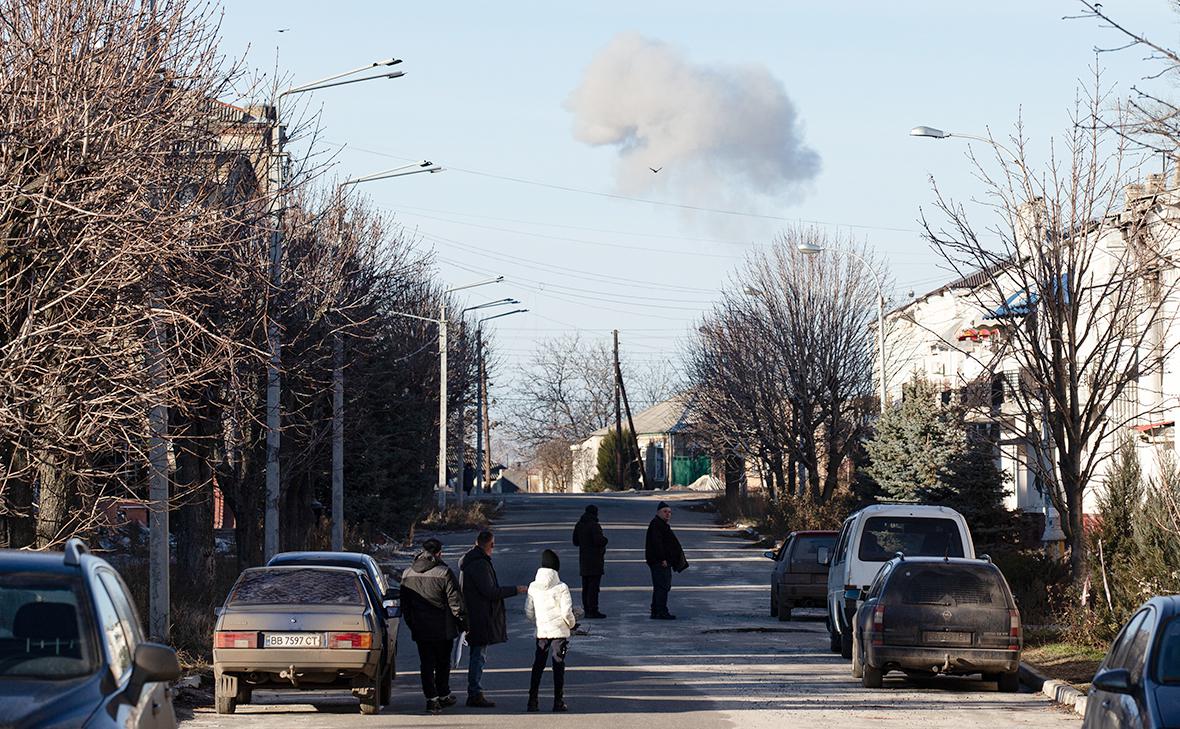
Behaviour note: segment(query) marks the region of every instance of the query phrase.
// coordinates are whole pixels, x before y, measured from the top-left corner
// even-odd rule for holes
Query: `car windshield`
[[[243,573],[232,592],[228,604],[235,605],[317,604],[362,605],[364,600],[359,583],[354,573],[335,569],[293,568],[251,570]]]
[[[859,547],[859,560],[870,562],[886,562],[899,552],[907,556],[964,557],[963,544],[957,523],[951,519],[901,516],[895,517],[871,517],[866,520]]]
[[[1159,645],[1156,672],[1160,683],[1180,683],[1180,616],[1170,620],[1162,632]]]
[[[960,606],[965,605],[988,605],[1007,606],[1007,600],[998,569],[954,563],[934,564],[907,564],[901,561],[890,577],[886,590],[888,601],[895,604]]]
[[[826,548],[829,560],[836,540],[836,535],[820,535],[810,536],[806,535],[796,537],[796,542],[791,555],[791,568],[795,571],[827,571],[827,564],[820,563],[819,556],[820,548]]]
[[[91,635],[83,616],[85,602],[80,578],[64,575],[19,572],[0,574],[0,680],[12,678],[61,680],[92,674],[97,668]]]

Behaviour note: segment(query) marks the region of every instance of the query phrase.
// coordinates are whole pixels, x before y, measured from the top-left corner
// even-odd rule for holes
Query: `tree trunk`
[[[60,459],[50,454],[45,454],[38,459],[36,468],[39,490],[38,508],[36,518],[36,548],[45,549],[55,545],[68,535],[66,529],[68,519],[71,485]]]
[[[174,475],[174,496],[182,500],[172,516],[172,530],[176,537],[177,574],[188,580],[211,580],[214,573],[213,494],[213,465],[218,421],[208,406],[197,405],[193,417],[182,415],[178,408],[170,409],[176,461],[176,471]],[[190,402],[198,403],[203,395],[196,393]]]

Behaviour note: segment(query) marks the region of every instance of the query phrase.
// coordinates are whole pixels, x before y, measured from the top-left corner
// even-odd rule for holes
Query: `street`
[[[1080,721],[1032,693],[1002,694],[974,679],[935,679],[918,688],[894,674],[881,690],[865,690],[850,676],[849,663],[828,652],[822,611],[798,611],[803,618],[785,624],[769,617],[767,577],[771,564],[732,531],[714,526],[712,514],[688,511],[689,495],[669,498],[675,509],[672,524],[686,550],[691,569],[676,577],[669,604],[677,622],[649,621],[650,579],[643,558],[643,538],[657,498],[623,494],[574,496],[510,495],[503,520],[496,525],[497,545],[493,558],[501,584],[531,582],[542,549],[553,548],[561,554],[563,578],[579,598],[576,549],[569,543],[572,526],[588,502],[598,503],[609,544],[601,607],[609,619],[584,623],[590,634],[573,638],[568,659],[567,696],[572,721],[592,713],[595,725],[616,729],[700,726],[781,727],[863,726],[898,727],[1077,727]],[[510,642],[492,648],[483,685],[498,707],[483,711],[464,707],[465,666],[452,674],[452,687],[461,703],[437,717],[424,714],[413,643],[403,628],[393,702],[377,717],[359,717],[352,697],[321,694],[319,708],[306,703],[312,697],[256,693],[255,700],[276,703],[241,707],[235,716],[219,716],[210,708],[200,709],[185,728],[241,727],[470,726],[505,727],[550,725],[551,677],[542,684],[541,714],[524,714],[533,643],[523,615],[523,597],[508,601]],[[455,534],[445,548],[444,557],[453,568],[475,535]]]

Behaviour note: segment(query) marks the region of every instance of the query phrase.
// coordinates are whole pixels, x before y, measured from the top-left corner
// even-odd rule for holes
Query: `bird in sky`
[[[283,29],[278,29],[277,32],[280,33],[288,32],[291,29],[289,28],[281,28]]]
[[[658,168],[654,168],[650,167],[649,168],[653,174],[657,174],[658,173],[662,170],[662,166]]]

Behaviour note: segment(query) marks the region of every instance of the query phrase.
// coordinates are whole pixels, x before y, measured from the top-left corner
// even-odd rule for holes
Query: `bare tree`
[[[1104,116],[1106,99],[1095,90],[1075,106],[1073,128],[1064,136],[1064,155],[1052,154],[1042,171],[1035,171],[1019,125],[1008,146],[994,141],[995,160],[986,164],[976,159],[976,170],[986,189],[984,234],[974,216],[935,187],[937,208],[946,222],[937,226],[924,219],[925,234],[938,252],[959,272],[983,271],[984,283],[970,294],[976,305],[996,318],[1010,320],[995,365],[1018,369],[1021,385],[1008,392],[1028,427],[1022,435],[1045,494],[1065,517],[1062,527],[1069,540],[1073,577],[1081,583],[1087,575],[1083,514],[1086,489],[1098,479],[1103,462],[1114,452],[1112,435],[1161,406],[1161,374],[1164,360],[1175,350],[1166,333],[1173,322],[1177,277],[1168,254],[1174,233],[1174,221],[1159,178],[1126,188],[1126,206],[1119,198],[1135,170],[1127,155],[1128,139],[1119,132],[1125,118],[1118,109],[1113,120]]]

